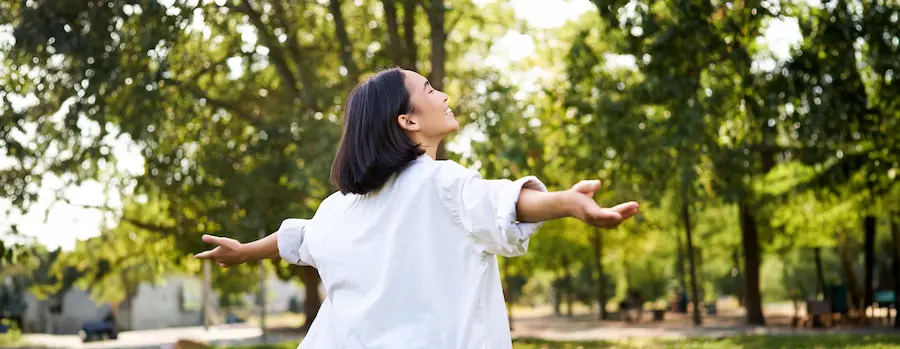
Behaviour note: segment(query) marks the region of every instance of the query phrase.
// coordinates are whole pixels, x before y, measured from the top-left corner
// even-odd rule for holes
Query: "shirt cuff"
[[[278,234],[277,239],[278,251],[281,258],[289,263],[299,265],[309,265],[301,261],[301,248],[304,242],[305,226],[308,220],[304,219],[285,219],[276,233]]]
[[[507,238],[506,244],[509,246],[521,246],[522,251],[513,251],[517,254],[523,254],[528,246],[528,242],[531,236],[542,226],[544,222],[519,222],[517,219],[517,203],[522,189],[524,188],[546,192],[548,191],[544,183],[534,176],[526,176],[511,183],[500,191],[499,196],[497,214],[497,223],[503,232],[503,236]]]

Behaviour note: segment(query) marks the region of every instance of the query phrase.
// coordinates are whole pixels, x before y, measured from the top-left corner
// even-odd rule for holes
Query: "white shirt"
[[[314,266],[319,272],[327,295],[317,316],[299,348],[324,349],[388,348],[458,349],[512,348],[511,340],[496,255],[515,256],[526,253],[530,237],[542,223],[520,223],[516,221],[516,203],[522,187],[546,191],[544,184],[532,176],[516,180],[485,180],[476,172],[451,161],[436,161],[423,154],[405,169],[392,177],[379,191],[364,195],[334,193],[323,202],[311,220],[286,219],[277,232],[279,253],[283,259],[295,264]]]

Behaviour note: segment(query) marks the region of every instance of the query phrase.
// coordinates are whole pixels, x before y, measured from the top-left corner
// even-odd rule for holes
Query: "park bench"
[[[806,318],[801,320],[800,327],[818,327],[822,326],[829,327],[833,324],[832,317],[833,311],[830,303],[826,301],[811,300],[806,302]]]

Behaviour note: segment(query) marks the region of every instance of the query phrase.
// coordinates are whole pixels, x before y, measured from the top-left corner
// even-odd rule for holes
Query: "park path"
[[[900,334],[885,323],[877,322],[869,327],[849,326],[837,326],[826,329],[792,328],[790,322],[793,315],[793,306],[789,303],[774,303],[765,306],[767,326],[763,327],[745,325],[745,312],[736,306],[720,306],[720,312],[715,316],[704,316],[702,326],[693,326],[689,314],[666,313],[664,321],[654,322],[649,319],[650,313],[644,313],[644,319],[638,323],[625,323],[621,321],[602,321],[596,320],[597,315],[585,309],[577,309],[573,317],[554,316],[549,308],[514,310],[512,336],[522,338],[538,338],[559,341],[588,341],[595,340],[616,341],[635,338],[675,339],[693,337],[704,337],[715,338],[742,335],[799,335],[842,334]]]
[[[707,317],[703,326],[693,326],[687,318],[682,321],[668,321],[661,323],[650,322],[634,324],[626,324],[616,321],[596,321],[591,317],[583,316],[572,319],[549,316],[539,316],[537,317],[519,317],[514,320],[513,336],[519,338],[538,338],[557,341],[618,341],[637,338],[648,339],[676,339],[696,337],[718,338],[742,335],[807,335],[834,334],[855,334],[900,333],[882,326],[864,328],[856,327],[838,327],[826,329],[794,328],[781,324],[774,324],[764,327],[742,325],[737,319]]]
[[[232,345],[253,344],[262,343],[261,332],[259,328],[245,325],[227,325],[223,326],[214,326],[207,330],[202,327],[185,327],[135,331],[125,331],[120,333],[118,339],[85,343],[76,335],[25,334],[22,338],[28,343],[36,347],[52,348],[117,349],[164,349],[171,348],[172,344],[181,339],[191,339],[211,343],[217,345]],[[293,334],[274,333],[267,336],[267,343],[275,343],[298,339],[300,334]]]
[[[585,341],[594,340],[617,341],[635,338],[654,339],[675,339],[693,337],[708,337],[713,338],[752,334],[761,335],[790,335],[849,334],[900,333],[884,326],[875,326],[866,328],[850,327],[838,327],[825,330],[815,329],[794,329],[787,325],[790,315],[784,311],[784,305],[773,305],[766,308],[767,320],[770,326],[764,327],[754,327],[742,325],[743,315],[739,310],[724,309],[718,316],[704,318],[704,325],[700,327],[692,326],[688,315],[668,313],[665,321],[655,322],[645,320],[636,324],[627,324],[620,321],[597,321],[594,315],[581,308],[572,318],[553,316],[548,308],[514,310],[513,327],[513,337],[540,338],[550,340]],[[67,336],[36,334],[24,335],[25,340],[35,346],[57,348],[116,349],[166,349],[179,339],[193,339],[224,346],[257,344],[262,342],[261,331],[256,327],[245,325],[212,326],[208,332],[201,327],[188,327],[122,332],[118,340],[88,343],[83,344],[77,336]],[[276,330],[268,334],[267,343],[274,343],[300,340],[302,333],[295,331]]]

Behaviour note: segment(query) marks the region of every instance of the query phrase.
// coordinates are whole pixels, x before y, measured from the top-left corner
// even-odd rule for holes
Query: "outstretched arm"
[[[574,217],[594,226],[609,228],[614,227],[638,212],[638,204],[634,202],[628,202],[609,208],[600,207],[594,200],[593,196],[600,186],[600,181],[581,181],[569,190],[554,192],[546,192],[523,188],[519,196],[516,207],[516,219],[522,222],[541,222],[566,217]]]
[[[209,259],[215,261],[220,267],[228,267],[248,262],[256,261],[264,259],[274,259],[279,258],[278,241],[278,233],[273,233],[261,239],[247,243],[242,243],[234,239],[210,235],[205,235],[201,238],[204,242],[217,245],[215,248],[196,254],[194,258],[203,259]]]
[[[600,187],[599,181],[582,181],[567,190],[550,192],[540,180],[533,176],[526,176],[513,181],[503,179],[495,180],[485,180],[475,171],[465,168],[454,162],[444,162],[437,178],[440,189],[439,193],[451,216],[468,234],[472,241],[482,252],[510,257],[526,253],[530,238],[544,222],[565,217],[574,217],[596,227],[613,228],[638,212],[637,202],[629,202],[610,208],[600,207],[594,199],[594,194]]]

